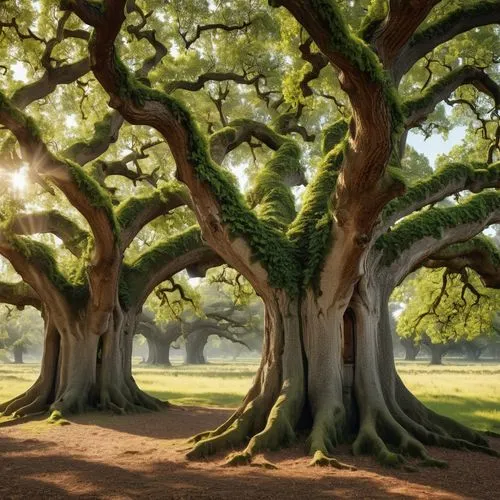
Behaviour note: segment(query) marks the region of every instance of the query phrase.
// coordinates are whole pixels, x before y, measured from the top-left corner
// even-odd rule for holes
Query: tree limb
[[[472,2],[456,9],[414,34],[400,52],[393,66],[394,80],[399,81],[414,65],[420,59],[437,47],[460,34],[478,27],[493,24],[500,23],[500,0],[482,0]]]
[[[63,241],[67,249],[76,256],[80,258],[88,243],[89,235],[70,219],[66,217],[56,210],[46,210],[48,211],[20,214],[9,220],[8,225],[9,230],[17,234],[31,235],[36,234],[49,233],[53,234]]]
[[[466,242],[454,244],[441,250],[430,256],[427,260],[423,262],[423,266],[431,268],[446,268],[455,273],[460,273],[466,268],[472,269],[479,274],[485,286],[498,289],[500,288],[500,254],[494,243],[488,238],[479,236]]]
[[[18,309],[22,309],[27,306],[31,306],[41,310],[42,304],[40,298],[32,288],[22,281],[15,283],[0,282],[0,303],[15,305]]]
[[[471,66],[464,66],[453,71],[443,77],[427,89],[424,94],[405,103],[404,108],[406,115],[405,125],[407,129],[413,128],[426,119],[429,114],[433,112],[437,104],[443,101],[453,93],[458,87],[468,84],[474,85],[479,91],[487,94],[493,99],[497,108],[500,107],[500,87],[483,69]]]

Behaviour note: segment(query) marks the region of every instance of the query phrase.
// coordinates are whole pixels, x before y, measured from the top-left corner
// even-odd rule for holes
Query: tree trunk
[[[149,349],[147,363],[154,365],[163,365],[170,366],[171,364],[169,357],[170,351],[171,342],[168,340],[162,340],[152,337],[147,338],[148,348]]]
[[[343,441],[353,441],[353,453],[372,453],[382,464],[400,466],[408,455],[418,457],[428,465],[443,466],[443,462],[430,458],[423,444],[438,444],[451,447],[464,446],[473,449],[484,449],[485,441],[479,434],[446,418],[435,414],[419,403],[406,389],[396,373],[389,318],[388,299],[392,289],[385,289],[379,279],[364,277],[354,292],[350,303],[340,299],[333,307],[327,309],[312,289],[299,301],[276,291],[268,296],[263,296],[266,310],[264,343],[261,363],[253,384],[239,409],[218,429],[200,434],[193,438],[195,445],[188,454],[188,458],[200,458],[225,448],[233,448],[246,443],[244,451],[229,456],[228,464],[248,464],[256,453],[286,445],[295,439],[298,430],[308,432],[307,448],[313,457],[311,465],[327,465],[339,468],[351,468],[332,457],[335,445]]]
[[[413,341],[413,339],[408,338],[404,338],[400,340],[400,342],[405,350],[405,360],[408,361],[415,361],[416,357],[420,351],[420,346]]]
[[[162,403],[141,391],[137,386],[132,375],[132,343],[135,319],[135,312],[124,315],[118,307],[111,320],[100,336],[88,333],[86,328],[87,318],[81,312],[74,317],[54,320],[48,311],[44,311],[45,327],[45,343],[40,376],[31,388],[25,393],[7,402],[0,405],[0,411],[7,415],[14,414],[19,416],[46,410],[57,411],[63,413],[77,413],[89,408],[108,409],[120,413],[140,407],[158,409]]]
[[[186,346],[186,364],[193,364],[195,365],[206,364],[206,360],[204,354],[204,350],[208,340],[209,335],[205,332],[201,330],[198,330],[191,333],[187,336],[185,344]]]
[[[17,364],[23,364],[23,346],[14,346],[13,351],[14,359],[14,363]]]
[[[431,359],[430,364],[433,365],[442,365],[442,359],[449,349],[449,347],[443,344],[434,344],[430,342],[426,345],[430,351],[431,355]]]

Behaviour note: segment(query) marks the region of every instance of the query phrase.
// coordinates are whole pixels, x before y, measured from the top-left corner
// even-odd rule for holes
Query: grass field
[[[463,423],[480,430],[491,430],[500,433],[500,364],[471,364],[459,363],[440,366],[430,366],[424,362],[398,362],[398,370],[408,387],[427,405],[438,412],[455,418]],[[238,362],[221,362],[200,366],[146,367],[136,365],[134,370],[137,381],[143,389],[161,399],[167,399],[176,404],[225,407],[236,407],[248,389],[257,367],[257,361],[242,361]],[[39,365],[35,364],[23,365],[0,365],[0,402],[8,399],[28,388],[38,375]]]

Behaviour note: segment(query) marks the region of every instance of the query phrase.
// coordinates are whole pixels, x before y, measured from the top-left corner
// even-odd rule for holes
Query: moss
[[[16,126],[12,128],[24,127],[29,133],[32,140],[36,140],[40,139],[41,135],[40,131],[34,120],[16,107],[11,104],[10,100],[6,97],[4,93],[0,91],[0,113],[5,113],[8,115],[16,122]]]
[[[372,39],[377,29],[386,17],[388,10],[388,5],[387,0],[371,0],[365,17],[362,22],[359,32],[359,36],[364,40],[368,41]]]
[[[409,43],[410,48],[427,40],[432,39],[438,39],[452,30],[456,25],[461,23],[466,18],[470,16],[475,16],[483,14],[490,14],[498,9],[498,1],[494,0],[483,0],[479,1],[470,2],[466,5],[462,5],[444,15],[440,19],[415,33]]]
[[[131,264],[123,264],[119,287],[120,301],[123,306],[128,308],[136,303],[138,296],[142,291],[139,284],[144,282],[145,277],[152,276],[158,267],[162,266],[176,258],[181,256],[188,252],[204,245],[199,227],[195,226],[187,230],[154,246],[143,254]]]
[[[403,116],[396,91],[389,77],[375,53],[364,41],[352,33],[340,12],[339,8],[333,0],[311,0],[311,4],[328,29],[330,40],[331,50],[340,54],[347,59],[360,71],[367,74],[372,81],[381,86],[390,114],[392,131],[395,136],[403,130]]]
[[[439,258],[445,257],[448,255],[455,255],[460,254],[464,255],[470,252],[477,251],[488,255],[490,262],[496,267],[500,267],[500,251],[495,243],[492,239],[485,236],[478,236],[468,241],[459,243],[450,246],[439,252]]]
[[[65,160],[67,167],[72,178],[77,185],[79,189],[85,196],[93,207],[99,209],[103,209],[109,221],[116,238],[119,236],[119,226],[114,213],[111,199],[109,195],[98,183],[98,182],[85,172],[82,167],[68,160]]]
[[[471,188],[474,183],[484,184],[489,183],[500,179],[500,162],[488,166],[487,164],[475,163],[468,164],[460,163],[453,163],[440,168],[430,177],[420,182],[409,188],[404,195],[391,201],[384,210],[383,217],[386,218],[405,210],[417,202],[425,200],[435,193],[441,192],[448,186],[457,182],[463,182],[463,190]]]
[[[494,211],[500,209],[500,193],[493,191],[486,191],[478,195],[474,195],[465,202],[449,208],[432,208],[426,211],[416,214],[405,219],[395,227],[395,229],[379,238],[376,243],[376,248],[383,251],[382,263],[387,266],[392,264],[401,254],[419,240],[428,237],[436,239],[441,239],[445,230],[461,225],[485,220]]]
[[[44,273],[58,291],[66,297],[70,303],[78,307],[88,299],[89,293],[88,288],[85,283],[81,282],[71,281],[64,276],[59,269],[52,249],[44,244],[23,236],[19,236],[9,233],[8,230],[3,233],[8,239],[13,248],[18,252],[32,265]]]
[[[454,70],[450,72],[435,83],[427,88],[419,97],[409,100],[404,103],[402,108],[405,115],[409,117],[417,111],[423,109],[425,109],[434,102],[435,98],[441,91],[459,78],[460,74],[469,71],[470,67],[465,66]]]
[[[332,195],[334,193],[340,168],[344,158],[345,142],[341,142],[328,154],[308,190],[299,215],[291,226],[288,232],[289,237],[296,247],[299,259],[302,263],[307,263],[303,270],[303,284],[307,285],[310,281],[316,278],[329,246],[332,229],[332,222],[333,218],[330,204]]]
[[[189,113],[177,100],[166,94],[147,87],[136,80],[127,70],[121,61],[116,57],[115,64],[120,80],[119,95],[125,99],[130,99],[138,106],[142,106],[148,100],[162,103],[187,132],[189,159],[199,179],[208,185],[221,206],[222,220],[229,228],[233,237],[240,236],[246,239],[256,260],[260,261],[267,271],[270,285],[277,288],[284,288],[293,294],[297,293],[300,273],[300,265],[295,258],[293,246],[278,229],[259,221],[255,213],[250,210],[236,186],[232,175],[218,167],[210,158],[205,141]]]
[[[186,188],[178,182],[174,181],[156,190],[150,195],[138,197],[130,197],[119,205],[116,211],[116,218],[121,228],[127,228],[135,219],[145,208],[154,204],[158,204],[167,203],[169,198],[172,196],[186,196]]]
[[[113,113],[109,113],[100,121],[95,123],[94,128],[94,132],[92,138],[86,141],[77,142],[64,151],[63,155],[73,160],[75,160],[81,152],[87,151],[91,152],[101,145],[104,142],[109,142],[113,117]]]
[[[270,223],[283,230],[294,220],[296,214],[294,198],[289,186],[297,184],[304,176],[303,168],[299,160],[301,152],[298,146],[292,141],[288,140],[276,151],[271,159],[258,174],[253,188],[247,196],[251,207],[258,207],[259,218]]]
[[[322,142],[322,150],[324,155],[328,154],[338,144],[344,139],[348,130],[348,124],[345,120],[341,119],[329,126],[323,131]]]

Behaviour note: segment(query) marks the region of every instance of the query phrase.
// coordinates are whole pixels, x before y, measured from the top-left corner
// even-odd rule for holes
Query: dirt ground
[[[3,422],[0,426],[0,499],[89,498],[129,499],[142,498],[183,499],[256,498],[260,499],[381,498],[495,499],[500,497],[500,460],[483,454],[436,449],[429,450],[435,457],[447,460],[451,466],[447,469],[422,469],[418,472],[407,472],[379,467],[371,457],[352,457],[347,446],[339,448],[337,458],[357,466],[357,471],[339,471],[332,469],[310,468],[302,447],[266,454],[265,458],[277,465],[277,470],[250,467],[228,468],[222,466],[224,455],[220,454],[210,461],[190,462],[185,459],[186,438],[200,431],[214,428],[230,414],[227,410],[197,408],[172,408],[160,413],[125,416],[112,416],[95,413],[76,417],[69,426],[50,425],[41,420],[24,423]],[[491,442],[496,449],[500,449],[500,439]]]

